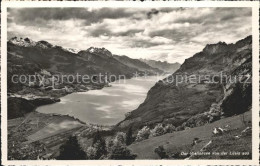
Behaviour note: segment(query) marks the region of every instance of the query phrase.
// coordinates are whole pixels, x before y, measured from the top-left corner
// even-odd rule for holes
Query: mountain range
[[[137,59],[133,59],[126,56],[120,56],[112,54],[108,49],[102,48],[91,47],[85,50],[78,50],[69,48],[69,49],[54,45],[46,41],[40,41],[36,42],[28,38],[21,38],[13,37],[8,42],[8,57],[11,61],[18,58],[28,61],[28,63],[33,63],[44,69],[48,70],[50,72],[58,72],[66,74],[74,74],[72,73],[86,74],[105,73],[110,74],[119,75],[123,74],[130,78],[137,72],[143,74],[145,73],[149,75],[161,74],[169,71],[162,68],[153,67],[148,64],[141,61]],[[166,62],[165,63],[169,66],[176,66]]]
[[[77,83],[75,79],[73,83],[68,80],[59,81],[55,83],[55,91],[51,91],[54,80],[51,78],[55,75],[60,77],[63,75],[88,75],[94,77],[100,73],[108,76],[112,75],[118,78],[112,77],[109,81],[114,81],[123,75],[126,78],[132,78],[137,72],[139,76],[146,75],[165,74],[167,71],[152,67],[138,59],[133,59],[126,56],[120,56],[112,54],[109,50],[102,48],[91,47],[85,50],[78,50],[54,45],[46,41],[40,41],[36,42],[28,38],[24,38],[12,37],[7,44],[7,60],[8,64],[7,68],[8,76],[8,93],[21,95],[30,94],[38,96],[42,96],[59,97],[71,92],[84,91],[90,89],[102,88],[104,85],[103,83],[95,84],[91,82],[89,83]],[[41,81],[38,77],[34,82],[25,81],[22,83],[15,83],[11,80],[13,75],[34,75],[36,74],[45,78],[45,84],[41,86]],[[9,102],[10,114],[12,111],[16,112],[16,105],[12,103],[23,103],[14,99]],[[14,81],[18,81],[17,77]],[[17,117],[16,115],[9,117]],[[23,115],[22,113],[17,116]]]

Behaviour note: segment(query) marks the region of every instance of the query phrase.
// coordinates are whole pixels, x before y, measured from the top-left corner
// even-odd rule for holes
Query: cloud
[[[147,13],[147,16],[149,19],[153,16],[151,15],[156,15],[160,12],[158,10],[154,9],[153,9]]]
[[[129,17],[133,15],[135,11],[130,11],[126,10],[123,8],[73,8],[27,8],[15,9],[9,8],[8,12],[10,17],[10,15],[14,15],[16,17],[13,17],[14,21],[18,23],[31,24],[29,23],[36,22],[42,22],[52,20],[63,20],[76,19],[80,19],[85,20],[86,25],[90,25],[92,23],[100,22],[104,19],[108,18],[112,19]]]
[[[133,58],[143,58],[160,60],[166,60],[170,62],[182,62],[187,58],[202,50],[206,44],[224,41],[228,43],[235,42],[251,34],[251,17],[252,13],[250,8],[155,8],[157,9],[149,8],[8,8],[8,38],[15,36],[28,37],[34,40],[46,40],[54,44],[72,48],[82,49],[86,49],[91,46],[100,47],[105,47],[115,54],[122,55],[126,55]]]

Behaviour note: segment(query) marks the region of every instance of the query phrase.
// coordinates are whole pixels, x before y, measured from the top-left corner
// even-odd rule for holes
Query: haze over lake
[[[146,95],[149,90],[157,81],[166,77],[167,76],[150,76],[145,78],[143,77],[134,78],[125,80],[121,80],[111,83],[112,87],[107,87],[100,90],[92,90],[85,92],[73,93],[61,98],[60,102],[53,104],[42,106],[35,110],[42,113],[54,113],[73,116],[85,122],[90,123],[106,125],[113,125],[119,122],[124,119],[126,113],[135,109],[146,99]]]

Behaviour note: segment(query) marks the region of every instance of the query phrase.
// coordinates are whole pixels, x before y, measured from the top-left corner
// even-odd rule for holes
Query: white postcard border
[[[16,2],[12,1],[3,1],[1,5],[2,10],[1,17],[1,56],[1,97],[1,123],[2,163],[4,165],[87,165],[126,165],[130,164],[132,165],[136,164],[141,165],[154,164],[152,165],[193,164],[218,165],[259,165],[259,153],[258,149],[259,145],[259,2],[245,1],[197,1],[169,1],[165,2],[159,1],[147,1],[143,2],[137,1],[85,1],[44,1],[20,1]],[[149,7],[153,8],[164,7],[248,7],[252,8],[252,18],[253,60],[253,86],[252,123],[253,127],[252,138],[252,160],[78,160],[74,161],[70,160],[7,160],[7,8],[10,7],[52,7],[126,7],[145,8]]]

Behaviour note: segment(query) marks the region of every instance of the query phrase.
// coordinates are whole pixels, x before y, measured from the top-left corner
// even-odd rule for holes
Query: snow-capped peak
[[[76,54],[81,50],[77,49],[69,48],[64,48],[64,50],[65,50],[72,53]]]
[[[88,52],[93,53],[97,53],[105,55],[109,57],[112,57],[112,53],[110,51],[103,47],[101,48],[93,47],[91,47],[87,49]]]
[[[95,53],[95,48],[93,47],[92,46],[89,50],[89,52],[93,53],[94,51]]]

